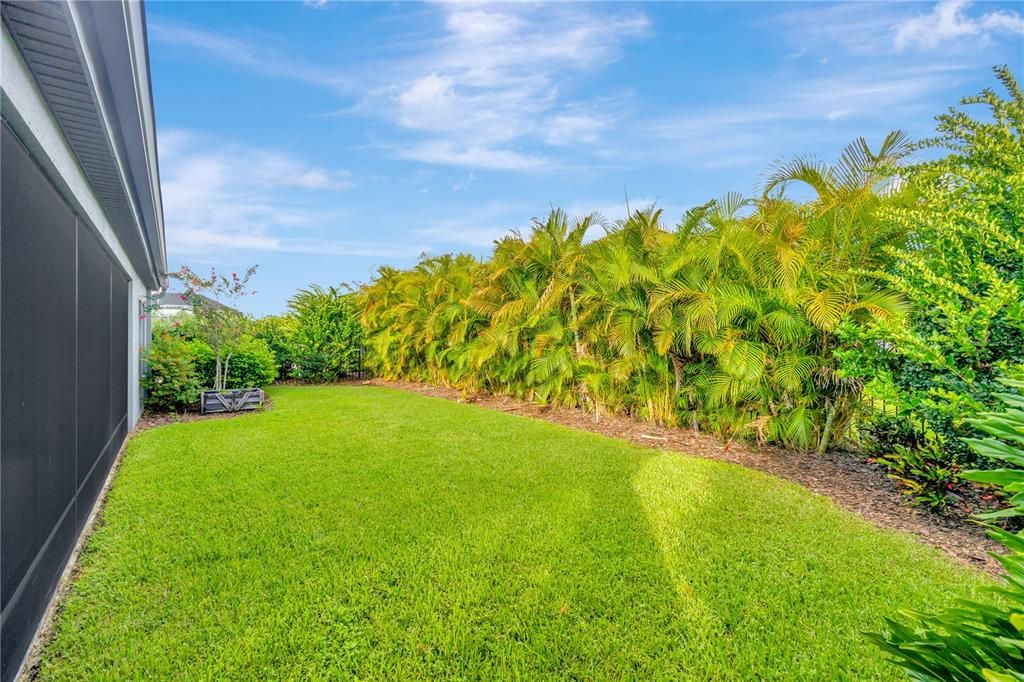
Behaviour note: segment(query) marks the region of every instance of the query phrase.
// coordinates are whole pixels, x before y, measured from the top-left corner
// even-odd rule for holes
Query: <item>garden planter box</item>
[[[264,407],[264,390],[257,388],[248,389],[204,390],[201,395],[201,414],[207,414],[255,410]]]

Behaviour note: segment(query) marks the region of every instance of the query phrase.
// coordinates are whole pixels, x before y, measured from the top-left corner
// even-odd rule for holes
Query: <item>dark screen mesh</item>
[[[0,679],[7,680],[14,675],[127,430],[129,281],[87,226],[80,222],[7,126],[2,126],[0,221],[0,553]]]

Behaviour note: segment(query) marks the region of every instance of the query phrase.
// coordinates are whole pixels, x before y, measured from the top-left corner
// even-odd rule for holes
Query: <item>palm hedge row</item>
[[[918,166],[907,166],[914,146],[903,133],[893,132],[874,152],[862,138],[847,147],[834,166],[800,158],[771,168],[762,192],[751,199],[732,194],[690,210],[674,226],[654,207],[633,212],[626,220],[607,225],[598,214],[572,218],[558,209],[533,222],[528,233],[504,236],[485,261],[466,254],[426,257],[409,270],[384,267],[357,295],[372,368],[384,378],[407,379],[511,395],[543,403],[581,407],[596,415],[617,411],[656,423],[687,426],[794,447],[824,449],[843,440],[864,400],[865,373],[847,371],[866,355],[892,346],[877,331],[904,329],[908,320],[928,318],[927,304],[899,290],[909,255],[922,253],[921,232],[905,217],[919,210],[922,190],[907,180]],[[1019,94],[1008,72],[1000,71],[1017,99]],[[1020,141],[1019,129],[1009,139]]]
[[[837,165],[826,169],[801,159],[774,169],[763,197],[749,200],[732,194],[689,211],[673,229],[666,226],[662,212],[654,207],[635,212],[622,222],[606,226],[597,214],[572,219],[559,209],[534,222],[528,235],[512,234],[499,241],[488,261],[461,254],[426,258],[409,271],[384,268],[360,294],[372,360],[379,375],[503,393],[545,403],[583,407],[594,412],[625,412],[656,423],[692,425],[729,435],[752,431],[761,439],[801,447],[824,447],[844,433],[860,399],[862,385],[837,373],[835,350],[843,346],[843,327],[901,314],[900,300],[871,273],[890,265],[884,245],[901,245],[903,232],[873,218],[877,205],[899,191],[889,180],[909,149],[905,135],[893,133],[875,153],[861,139],[848,147]],[[818,196],[811,202],[788,199],[786,188],[797,181],[811,186]],[[588,242],[603,227],[604,235]]]

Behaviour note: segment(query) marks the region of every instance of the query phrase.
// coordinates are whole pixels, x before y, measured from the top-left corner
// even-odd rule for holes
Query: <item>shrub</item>
[[[868,391],[879,388],[901,419],[917,427],[911,432],[887,419],[873,426],[877,442],[886,447],[869,453],[889,460],[902,457],[896,445],[935,460],[936,467],[978,466],[979,460],[963,438],[974,435],[973,417],[998,405],[998,377],[1024,362],[1024,182],[1020,181],[1024,160],[1024,95],[1006,67],[995,69],[998,78],[1010,95],[1007,99],[990,90],[962,101],[964,105],[985,104],[989,114],[979,119],[956,109],[937,118],[937,137],[922,144],[948,152],[944,157],[915,165],[907,172],[905,188],[916,200],[906,205],[885,207],[881,217],[909,234],[909,247],[894,251],[893,266],[878,275],[913,305],[908,323],[883,318],[859,330],[858,351],[846,355],[846,372],[873,380]]]
[[[992,604],[966,600],[940,613],[934,614],[903,612],[903,622],[887,618],[889,633],[869,635],[880,646],[915,680],[956,680],[985,682],[1024,681],[1024,533],[1011,531],[989,525],[989,535],[1003,544],[1009,553],[997,557],[1007,572],[1007,583],[991,590],[996,598]],[[965,473],[964,477],[976,482],[997,485],[1012,495],[1009,508],[980,516],[988,520],[1024,516],[1024,396],[1004,393],[998,397],[1011,408],[1001,413],[986,413],[970,421],[984,437],[967,439],[966,443],[980,458],[992,460],[1003,468]],[[1024,381],[1003,381],[1019,389],[1024,389]]]
[[[385,377],[419,380],[513,395],[542,403],[576,406],[598,413],[614,409],[654,423],[696,425],[729,438],[746,438],[823,451],[844,439],[859,403],[863,382],[839,375],[835,351],[841,347],[843,325],[861,325],[876,317],[900,317],[903,305],[869,272],[889,262],[877,244],[899,243],[901,236],[872,218],[879,204],[894,198],[880,191],[906,154],[906,136],[893,132],[875,152],[861,139],[850,145],[834,168],[799,160],[774,170],[768,192],[754,200],[731,194],[688,211],[674,230],[666,228],[661,211],[653,207],[636,211],[591,242],[584,237],[603,225],[595,214],[574,219],[558,209],[532,223],[529,233],[514,233],[497,242],[489,258],[483,261],[467,254],[426,257],[410,270],[383,269],[358,292],[373,369]],[[790,199],[783,189],[797,180],[810,183],[818,197],[803,204]]]
[[[233,272],[230,278],[211,270],[209,278],[202,278],[187,266],[183,266],[180,270],[169,275],[185,284],[183,299],[191,306],[194,320],[200,336],[212,350],[215,358],[213,373],[213,389],[227,388],[227,374],[229,359],[238,348],[250,325],[250,319],[237,309],[238,299],[251,293],[248,288],[250,279],[254,276],[258,266],[252,266],[240,276]]]
[[[296,333],[297,325],[295,318],[290,315],[280,315],[261,318],[254,323],[252,335],[256,338],[264,341],[274,355],[278,370],[278,379],[284,379],[294,374],[295,360],[294,338]]]
[[[278,368],[273,354],[265,341],[248,336],[242,336],[238,341],[235,349],[226,362],[226,376],[223,388],[240,388],[261,387],[271,384],[278,377]],[[190,342],[189,346],[195,358],[196,367],[205,387],[213,387],[217,363],[217,356],[209,345],[204,341],[198,339]]]
[[[915,504],[928,506],[934,509],[943,509],[955,496],[958,468],[956,464],[949,464],[944,450],[934,439],[926,437],[926,444],[917,448],[909,448],[898,444],[893,446],[892,454],[875,460],[889,470],[889,477],[901,487],[904,493],[910,496]]]
[[[352,294],[346,294],[333,286],[326,289],[314,285],[308,289],[299,291],[289,302],[295,325],[292,344],[293,362],[292,376],[301,380],[315,382],[328,382],[340,379],[359,368],[362,344],[362,332]]]
[[[142,380],[142,386],[146,393],[145,402],[148,407],[159,410],[177,410],[192,407],[197,401],[200,388],[200,380],[194,361],[194,355],[192,349],[186,342],[164,330],[158,330],[153,337],[146,355],[147,370]]]
[[[186,312],[179,312],[176,315],[158,320],[154,324],[154,334],[160,331],[168,334],[183,341],[188,342],[200,337],[200,328],[193,314]]]

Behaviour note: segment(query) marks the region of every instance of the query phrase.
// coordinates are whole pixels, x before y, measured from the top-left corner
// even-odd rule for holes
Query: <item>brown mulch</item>
[[[197,412],[157,412],[147,409],[140,417],[134,429],[134,433],[139,433],[154,428],[170,424],[183,423],[206,420],[238,418],[263,412],[272,408],[272,402],[269,397],[265,397],[262,409],[225,413],[201,414]]]
[[[964,515],[953,513],[940,514],[907,506],[905,497],[879,466],[870,463],[852,453],[830,452],[823,455],[771,447],[758,447],[742,442],[724,443],[715,436],[682,428],[657,426],[622,415],[601,415],[599,419],[577,408],[544,406],[510,397],[480,393],[467,395],[460,390],[410,382],[374,379],[362,383],[410,391],[429,396],[476,404],[487,408],[534,418],[629,441],[639,445],[709,459],[729,462],[755,469],[795,483],[832,500],[839,506],[883,528],[911,533],[920,541],[938,548],[962,564],[983,570],[993,575],[1002,575],[1002,566],[988,553],[1000,550],[1000,545],[986,536],[983,530]]]

